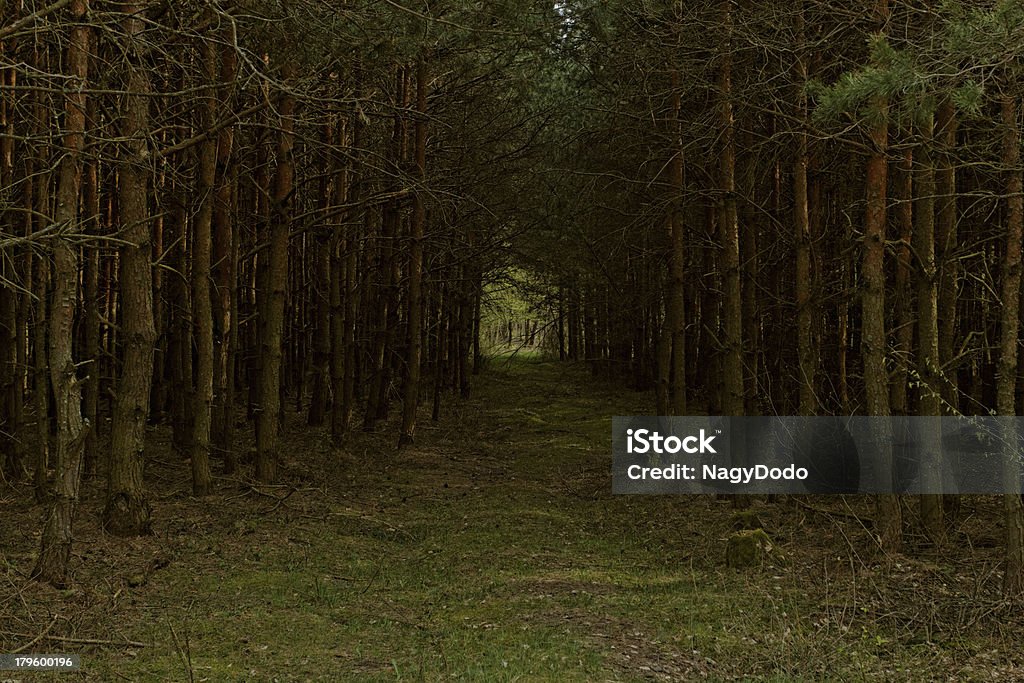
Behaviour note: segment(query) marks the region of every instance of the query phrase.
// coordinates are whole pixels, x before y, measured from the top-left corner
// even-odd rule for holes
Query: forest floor
[[[1024,610],[998,599],[999,525],[995,500],[966,500],[949,548],[940,553],[911,536],[906,556],[880,558],[861,519],[872,514],[867,501],[855,498],[808,498],[754,506],[774,546],[764,567],[742,571],[725,568],[725,540],[735,519],[730,501],[694,496],[612,496],[610,492],[610,415],[652,413],[652,397],[595,380],[580,366],[521,358],[492,361],[468,401],[453,403],[439,424],[421,424],[417,446],[396,454],[392,433],[355,434],[345,449],[333,449],[324,431],[307,428],[299,414],[289,413],[284,439],[286,460],[281,485],[260,487],[243,478],[219,478],[216,494],[200,501],[190,497],[189,468],[169,447],[166,428],[152,429],[147,478],[154,501],[154,536],[127,540],[107,536],[98,528],[102,483],[87,481],[76,530],[72,584],[63,591],[26,581],[37,548],[40,511],[24,489],[0,489],[0,651],[81,653],[84,669],[76,674],[0,674],[18,681],[346,681],[350,680],[611,681],[670,680],[1024,680]]]

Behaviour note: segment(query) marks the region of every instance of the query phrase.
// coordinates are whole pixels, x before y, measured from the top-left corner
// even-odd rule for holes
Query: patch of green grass
[[[152,578],[124,632],[159,644],[148,648],[99,650],[85,657],[89,680],[190,680],[227,681],[466,680],[470,681],[713,680],[887,680],[944,676],[954,662],[970,663],[978,652],[1001,652],[999,642],[962,639],[938,651],[932,642],[909,646],[905,634],[861,603],[874,586],[859,587],[830,547],[819,557],[745,573],[724,568],[724,536],[731,529],[729,503],[693,497],[613,497],[609,491],[611,415],[650,413],[650,395],[631,392],[594,380],[579,366],[520,359],[493,363],[458,418],[423,436],[415,451],[356,461],[357,471],[329,471],[322,518],[250,518],[225,526],[236,539],[222,544],[212,535]],[[376,435],[357,435],[348,450],[377,453]],[[766,507],[762,516],[790,516],[778,525],[796,528],[802,515]]]

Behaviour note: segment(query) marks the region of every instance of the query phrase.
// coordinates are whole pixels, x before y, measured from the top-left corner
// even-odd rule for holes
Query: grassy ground
[[[356,434],[344,450],[332,450],[324,434],[289,418],[284,484],[260,488],[243,479],[219,479],[217,494],[200,502],[189,497],[188,466],[169,451],[165,430],[154,430],[148,475],[155,501],[155,536],[125,541],[104,536],[97,526],[102,491],[97,483],[87,485],[77,530],[73,587],[63,592],[24,581],[36,548],[39,510],[18,490],[0,490],[0,652],[10,652],[43,635],[27,652],[81,652],[85,670],[79,674],[3,674],[18,680],[253,681],[441,680],[517,681],[748,680],[1024,680],[1024,620],[1020,608],[999,601],[994,501],[968,500],[951,548],[940,554],[912,541],[906,557],[879,558],[857,514],[869,512],[863,500],[819,499],[758,505],[756,512],[775,544],[763,568],[741,572],[724,568],[724,544],[733,516],[729,501],[695,497],[613,497],[610,493],[610,415],[651,413],[650,396],[599,383],[577,366],[548,363],[521,353],[513,363],[493,362],[469,401],[454,405],[438,425],[422,424],[416,447],[396,455],[390,434]],[[90,644],[50,638],[111,641]]]

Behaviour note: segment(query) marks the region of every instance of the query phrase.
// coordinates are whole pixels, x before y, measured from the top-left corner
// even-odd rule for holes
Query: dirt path
[[[329,681],[366,680],[728,680],[747,676],[765,680],[854,680],[941,676],[946,672],[1019,672],[1020,632],[994,627],[1012,614],[997,607],[953,639],[952,609],[965,621],[974,613],[964,600],[972,577],[955,575],[955,566],[906,561],[883,576],[870,558],[870,538],[842,517],[827,518],[793,506],[764,506],[757,511],[776,544],[775,558],[764,570],[743,574],[723,568],[723,538],[730,532],[729,502],[693,497],[615,497],[610,494],[610,415],[650,412],[650,397],[595,381],[582,368],[527,360],[491,364],[470,401],[455,405],[438,425],[423,424],[416,447],[396,455],[390,434],[357,434],[342,452],[329,447],[323,434],[304,427],[298,415],[289,426],[286,484],[256,488],[237,480],[219,480],[217,495],[200,502],[188,496],[188,467],[169,452],[162,431],[154,433],[149,481],[155,482],[157,536],[125,542],[103,536],[96,527],[100,491],[94,485],[83,504],[74,589],[62,593],[18,580],[30,565],[35,539],[23,533],[8,553],[7,581],[18,593],[0,601],[0,652],[14,649],[47,626],[49,613],[59,615],[49,635],[147,642],[151,646],[63,647],[52,641],[45,650],[82,652],[87,680]],[[29,529],[36,510],[25,500],[14,528]],[[914,605],[933,604],[929,616],[905,612]],[[907,601],[907,590],[930,596]],[[949,600],[934,593],[940,580]]]

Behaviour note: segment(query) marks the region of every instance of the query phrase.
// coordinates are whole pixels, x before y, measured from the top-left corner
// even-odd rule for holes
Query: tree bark
[[[176,185],[173,209],[165,226],[170,228],[170,239],[174,246],[170,256],[170,266],[175,270],[168,287],[170,307],[168,358],[171,382],[175,389],[171,394],[172,442],[177,452],[184,458],[191,454],[192,431],[193,359],[193,332],[189,278],[189,251],[190,232],[183,188]]]
[[[259,381],[259,412],[257,416],[256,475],[259,481],[268,483],[276,480],[278,463],[277,442],[280,420],[281,400],[280,396],[282,348],[286,290],[288,277],[289,245],[291,222],[291,202],[294,185],[294,118],[296,107],[295,97],[287,90],[282,90],[278,98],[279,123],[276,154],[277,164],[272,183],[270,229],[264,315],[260,353],[262,358]],[[295,78],[296,68],[291,60],[286,58],[280,71],[285,84]]]
[[[337,252],[338,240],[334,235],[316,235],[315,240],[315,252],[313,256],[313,285],[310,292],[314,300],[313,312],[312,369],[313,374],[309,407],[307,415],[307,426],[322,426],[326,417],[330,395],[333,391],[332,370],[332,348],[336,348],[332,343],[334,336],[332,332],[334,316],[341,313],[333,305],[333,293],[336,289],[336,281],[342,276],[338,271],[338,259],[332,256]],[[322,193],[327,197],[326,175]]]
[[[408,282],[408,343],[406,384],[404,388],[402,425],[398,446],[403,447],[413,443],[416,424],[421,372],[422,341],[421,332],[423,316],[422,288],[424,243],[426,227],[426,154],[427,132],[427,85],[428,71],[426,55],[421,55],[418,60],[416,72],[416,110],[418,115],[415,124],[415,177],[418,184],[413,197],[413,213],[410,226],[410,248]]]
[[[18,360],[19,334],[18,309],[22,295],[16,287],[2,286],[0,290],[0,474],[14,481],[20,481],[24,475],[23,446],[17,436],[22,433],[22,388],[18,382],[20,374]],[[0,188],[14,188],[15,99],[16,69],[7,67],[0,74]],[[20,247],[14,246],[0,264],[0,272],[4,283],[20,281]],[[12,235],[17,234],[14,211],[4,210],[0,212],[0,229]],[[0,47],[10,49],[15,46],[6,45]]]
[[[51,386],[47,361],[47,330],[50,271],[49,259],[43,255],[35,254],[33,258],[35,269],[33,280],[34,301],[32,306],[34,359],[33,376],[33,403],[36,420],[35,436],[37,441],[33,474],[33,484],[34,496],[37,502],[44,502],[48,493],[48,471],[50,455],[50,402]],[[42,221],[42,217],[50,215],[50,174],[46,169],[50,168],[49,151],[50,147],[48,122],[49,98],[45,92],[37,91],[34,116],[37,137],[42,141],[39,145],[38,174],[33,185],[33,206],[36,217],[34,223],[37,230],[47,227]],[[37,47],[34,53],[35,67],[43,71],[48,68],[45,54]],[[92,370],[94,377],[98,383],[99,363],[95,362]]]
[[[793,171],[794,219],[796,238],[795,294],[797,318],[798,386],[798,414],[807,416],[816,414],[818,404],[816,392],[817,357],[813,342],[813,324],[815,313],[812,299],[811,242],[808,188],[809,144],[807,98],[804,91],[808,76],[805,48],[805,29],[802,0],[796,10],[796,27],[798,51],[796,62],[798,91],[797,100],[797,115],[800,127],[796,135],[797,142]]]
[[[953,155],[956,147],[958,123],[953,103],[947,98],[940,103],[937,114],[937,131],[939,138],[939,155],[936,165],[937,173],[936,182],[937,210],[936,233],[936,255],[938,270],[938,348],[941,373],[943,401],[953,410],[958,409],[959,393],[956,368],[952,366],[955,352],[957,319],[959,270],[957,223],[958,217],[956,171]]]
[[[1006,244],[1002,266],[1001,317],[1000,350],[997,379],[997,413],[1002,416],[1015,416],[1015,389],[1018,361],[1022,239],[1024,235],[1024,183],[1020,161],[1020,128],[1017,97],[1008,95],[1003,97],[1001,104],[1001,120],[1004,128],[1002,158],[1006,176],[1007,209],[1006,214]],[[1024,595],[1024,505],[1020,494],[1010,493],[1003,496],[1005,537],[1004,594],[1014,597]],[[1021,491],[1021,480],[1017,432],[1015,427],[1007,426],[1004,441],[1009,444],[1004,463],[1004,491]],[[1005,417],[1006,422],[1010,425],[1012,418]]]
[[[194,224],[191,284],[195,343],[195,389],[192,403],[193,409],[192,436],[190,447],[193,495],[204,496],[211,492],[213,483],[210,469],[211,431],[214,387],[214,348],[212,300],[211,296],[212,232],[218,147],[217,138],[210,136],[199,146],[198,189],[199,205]],[[214,45],[208,40],[203,40],[200,58],[203,69],[205,84],[217,84],[218,60]],[[211,92],[198,108],[199,130],[210,130],[215,123],[217,114],[216,96]]]
[[[81,411],[81,384],[77,374],[72,350],[79,264],[77,250],[66,238],[56,240],[53,248],[54,284],[49,324],[48,361],[55,394],[57,422],[56,471],[53,489],[53,502],[47,515],[41,537],[40,554],[31,574],[36,579],[58,586],[64,585],[71,553],[73,524],[78,501],[84,438],[91,425],[84,423]],[[89,28],[86,22],[87,0],[71,0],[70,7],[72,24],[68,43],[66,65],[69,82],[65,91],[65,107],[63,153],[60,163],[54,222],[65,227],[68,235],[79,233],[78,214],[82,175],[86,100],[85,89],[88,79]]]
[[[888,102],[882,97],[874,97],[872,103],[873,122],[869,131],[872,149],[867,165],[865,226],[861,270],[863,284],[861,349],[864,366],[865,393],[868,415],[888,417],[890,413],[888,377],[886,367],[887,334],[886,327],[884,254],[885,250],[887,201]],[[902,547],[902,523],[899,499],[895,495],[883,494],[876,497],[878,523],[877,530],[880,547],[887,552],[899,552]],[[887,422],[879,420],[874,435],[881,473],[878,483],[880,488],[890,488],[892,481],[892,434]],[[888,0],[879,0],[876,9],[880,26],[884,27],[889,17]]]
[[[215,194],[213,210],[213,273],[215,285],[214,307],[214,395],[212,429],[213,448],[222,455],[224,474],[232,474],[237,469],[237,455],[234,448],[234,384],[233,369],[236,333],[235,313],[237,289],[236,244],[233,206],[236,184],[236,176],[233,126],[227,125],[219,130],[216,155]],[[230,111],[237,105],[233,90],[237,72],[237,56],[233,43],[236,37],[231,30],[226,30],[225,42],[219,49],[220,64],[218,98],[225,108]]]
[[[149,198],[149,160],[146,140],[149,132],[149,78],[142,61],[141,34],[144,28],[139,5],[123,5],[127,78],[122,135],[126,141],[126,155],[120,166],[119,206],[124,244],[120,250],[121,327],[124,350],[121,376],[118,382],[112,424],[110,460],[106,503],[103,515],[103,527],[112,534],[127,536],[149,533],[151,524],[151,511],[143,484],[143,475],[146,425],[148,421],[155,337],[153,317]]]
[[[351,295],[347,286],[349,264],[347,250],[351,248],[351,240],[347,239],[348,227],[344,224],[345,212],[342,224],[330,237],[329,246],[330,259],[329,268],[329,342],[331,387],[334,398],[331,413],[331,431],[335,445],[343,443],[349,424],[351,414],[345,411],[352,403],[346,404],[344,399],[346,374],[351,372],[347,360],[347,309]],[[341,206],[354,196],[355,190],[351,189],[347,164],[336,159],[334,173],[334,203]],[[337,123],[336,143],[343,148],[347,143],[347,122],[340,118]],[[356,128],[354,144],[357,148],[361,143],[358,122]]]
[[[401,212],[397,199],[389,199],[382,208],[379,245],[377,249],[377,276],[374,291],[375,295],[373,303],[375,323],[370,361],[370,380],[363,424],[364,431],[372,431],[387,414],[389,374],[388,354],[392,348],[393,329],[397,324],[397,289],[399,285],[397,250],[394,245],[400,228]],[[397,110],[393,117],[392,135],[388,149],[388,164],[392,172],[385,183],[387,193],[397,193],[397,179],[403,159],[404,119]],[[400,66],[396,69],[395,82],[395,102],[398,108],[404,109],[408,106],[407,67]],[[368,273],[368,278],[372,279],[372,274]]]
[[[356,400],[356,394],[358,362],[356,335],[358,310],[358,285],[359,239],[358,228],[354,227],[349,230],[345,245],[344,285],[345,294],[343,340],[344,346],[344,367],[342,393],[340,402],[341,410],[341,427],[344,432],[349,429]],[[364,230],[368,225],[370,220],[369,211],[364,217]]]
[[[934,122],[930,114],[919,126],[921,143],[916,157],[914,217],[915,221],[913,241],[917,261],[916,278],[917,325],[918,346],[916,355],[919,391],[918,416],[941,416],[942,410],[938,346],[937,293],[937,273],[935,257],[935,173],[932,157]],[[940,430],[926,429],[922,436],[922,450],[929,456],[921,461],[922,484],[926,490],[942,488],[942,443]],[[927,493],[919,497],[922,526],[931,540],[940,545],[944,542],[945,527],[941,494]]]
[[[735,140],[736,135],[732,101],[732,38],[733,24],[731,0],[723,0],[721,7],[723,38],[719,70],[719,122],[722,144],[720,154],[720,189],[722,197],[721,214],[719,222],[719,246],[721,250],[720,264],[723,283],[722,316],[723,371],[722,380],[722,407],[724,415],[739,416],[744,414],[744,389],[742,341],[742,302],[740,268],[740,242],[737,207],[735,172],[736,149]]]
[[[685,270],[686,260],[682,203],[684,176],[683,144],[679,118],[681,107],[680,87],[678,70],[672,71],[672,87],[670,128],[673,138],[672,158],[670,164],[669,236],[670,240],[669,269],[669,289],[666,316],[666,332],[670,337],[669,384],[668,389],[669,415],[683,416],[687,412],[685,309]]]
[[[895,356],[893,377],[890,386],[890,408],[895,415],[908,415],[908,370],[912,352],[914,334],[913,299],[910,282],[911,264],[911,245],[913,237],[914,196],[913,191],[913,150],[908,148],[902,157],[899,170],[899,193],[898,222],[900,229],[900,239],[896,254],[897,259],[894,283],[894,299],[893,312]]]
[[[84,316],[83,353],[88,362],[88,375],[83,387],[84,397],[84,417],[93,427],[87,434],[84,453],[84,471],[86,475],[95,474],[100,456],[98,443],[99,429],[98,417],[101,373],[99,293],[100,247],[94,244],[83,248],[83,290]],[[99,236],[101,207],[99,187],[100,167],[98,159],[88,159],[85,163],[83,198],[84,205],[82,210],[86,233]],[[87,104],[87,124],[91,131],[94,125],[96,110],[96,98],[90,98]]]

